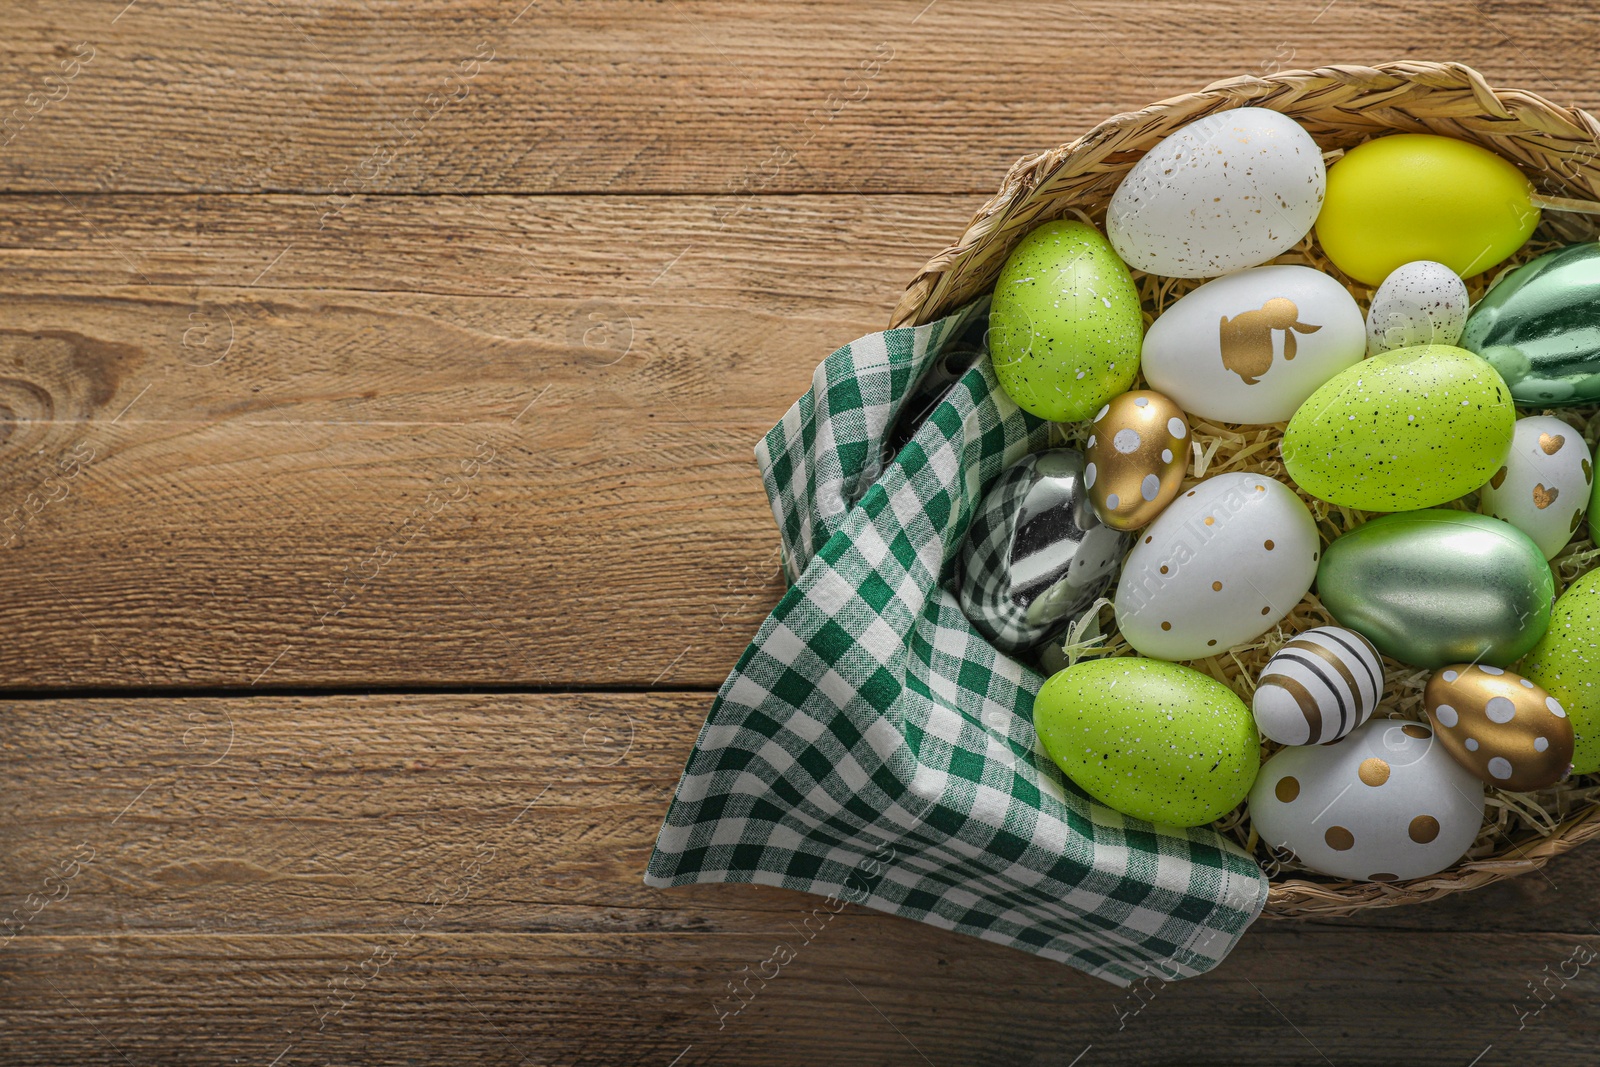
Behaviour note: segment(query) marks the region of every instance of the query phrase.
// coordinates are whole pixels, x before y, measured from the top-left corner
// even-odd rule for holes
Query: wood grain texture
[[[393,925],[438,893],[461,901],[429,928],[463,932],[751,932],[803,913],[817,902],[788,891],[743,886],[645,887],[641,878],[656,831],[710,700],[708,693],[357,696],[147,700],[52,700],[10,704],[2,733],[6,787],[0,793],[0,886],[15,888],[0,904],[0,937],[25,917],[24,936],[116,933],[343,933]],[[1369,911],[1330,927],[1591,934],[1592,902],[1600,898],[1600,852],[1580,850],[1531,875],[1424,907]],[[74,857],[89,857],[64,891],[46,881]],[[52,902],[33,916],[27,894]]]
[[[317,201],[304,197],[13,197],[0,215],[0,415],[0,543],[0,624],[27,630],[28,642],[0,643],[0,684],[13,687],[172,685],[717,685],[783,587],[770,511],[752,457],[753,444],[808,386],[813,366],[841,341],[881,327],[895,296],[880,283],[885,270],[905,276],[967,206],[966,198],[768,197],[705,238],[717,201],[705,198],[386,198],[349,217],[362,239],[317,231]],[[873,219],[884,210],[903,218],[903,234],[873,234]]]
[[[886,4],[432,0],[401,6],[358,0],[24,0],[6,6],[0,61],[0,690],[36,692],[0,706],[0,1053],[5,1063],[937,1064],[995,1065],[1587,1062],[1597,1034],[1594,964],[1600,857],[1581,850],[1537,874],[1433,905],[1330,923],[1260,923],[1212,976],[1128,993],[1029,955],[851,907],[771,980],[746,982],[815,905],[801,894],[741,885],[652,890],[639,881],[651,841],[715,686],[784,587],[751,450],[834,346],[884,324],[906,281],[960,231],[1015,159],[1067,141],[1107,116],[1238,73],[1403,57],[1457,60],[1563,103],[1600,106],[1588,41],[1597,5],[1454,0],[1417,5],[1340,0],[1263,7],[1229,0],[1015,4],[914,0]]]
[[[1253,936],[1205,980],[1119,990],[1049,962],[903,920],[885,918],[871,923],[821,927],[809,943],[778,923],[766,934],[457,934],[397,926],[358,935],[253,935],[45,937],[18,939],[0,961],[0,1008],[7,1014],[7,1063],[216,1063],[283,1064],[453,1062],[481,1064],[853,1064],[1012,1067],[1017,1064],[1278,1065],[1288,1063],[1482,1065],[1589,1062],[1600,1015],[1595,974],[1596,936],[1390,933],[1378,945],[1328,931],[1279,931]],[[763,984],[755,977],[782,941],[795,957]],[[1540,1002],[1528,989],[1549,967],[1552,978]]]
[[[292,5],[275,0],[139,0],[119,15],[120,4],[31,0],[9,6],[0,56],[0,119],[15,114],[0,150],[0,188],[38,192],[115,190],[310,191],[340,196],[427,192],[597,192],[992,191],[1012,159],[1058,145],[1104,118],[1241,72],[1401,58],[1453,59],[1476,66],[1492,79],[1585,107],[1600,102],[1583,49],[1594,5],[1463,0],[1422,4],[1319,0],[1244,8],[1228,0],[1159,0],[1134,9],[1112,0],[1031,4],[903,0],[877,5],[674,1],[670,3],[531,0],[436,0],[394,7],[351,0]],[[93,58],[64,69],[81,43]]]

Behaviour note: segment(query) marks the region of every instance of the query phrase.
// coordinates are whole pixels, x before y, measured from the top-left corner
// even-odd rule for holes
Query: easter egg
[[[1182,278],[1210,277],[1261,264],[1297,244],[1310,230],[1322,203],[1327,175],[1319,147],[1299,124],[1276,111],[1246,107],[1209,115],[1183,126],[1148,151],[1118,185],[1107,209],[1106,224],[1110,241],[1127,264],[1148,273]]]
[[[1328,170],[1325,202],[1316,223],[1316,237],[1324,252],[1342,272],[1367,285],[1377,285],[1400,265],[1419,260],[1438,261],[1463,278],[1488,270],[1519,249],[1540,221],[1540,210],[1531,203],[1532,185],[1510,161],[1470,142],[1429,134],[1393,134],[1355,146]]]
[[[1095,799],[1121,813],[1149,821],[1182,827],[1206,824],[1234,809],[1249,791],[1260,765],[1258,738],[1247,706],[1228,687],[1203,673],[1175,664],[1131,657],[1116,657],[1080,662],[1048,678],[1035,699],[1033,717],[1044,750],[1069,778]]]
[[[1512,445],[1505,462],[1481,489],[1479,511],[1512,524],[1532,538],[1547,558],[1553,558],[1567,545],[1587,514],[1593,485],[1593,457],[1577,430],[1557,417],[1534,416],[1516,420]]]
[[[1600,570],[1592,570],[1575,580],[1557,601],[1546,633],[1521,664],[1520,672],[1555,697],[1567,713],[1575,734],[1573,773],[1588,774],[1600,772]]]
[[[1285,745],[1315,745],[1337,740],[1367,721],[1381,698],[1384,686],[1384,671],[1380,655],[1360,633],[1338,627],[1319,627],[1301,633],[1273,655],[1258,677],[1258,686],[1252,701],[1252,713],[1263,736]]]
[[[1373,296],[1366,319],[1368,350],[1375,353],[1428,344],[1457,345],[1464,329],[1470,306],[1469,294],[1461,277],[1442,263],[1423,260],[1403,264],[1388,275]]]
[[[1383,654],[1416,667],[1433,669],[1453,663],[1474,661],[1509,666],[1535,645],[1549,624],[1555,581],[1543,554],[1527,535],[1506,523],[1481,515],[1448,508],[1380,516],[1338,537],[1327,547],[1318,570],[1317,587],[1322,603],[1341,625],[1363,634]]]
[[[1117,396],[1097,414],[1085,447],[1088,461],[1085,477],[1090,499],[1102,522],[1115,530],[1134,530],[1151,522],[1180,491],[1189,444],[1189,428],[1181,410],[1170,399],[1154,391],[1142,390]]]
[[[1541,789],[1558,783],[1571,769],[1574,743],[1573,728],[1560,703],[1532,680],[1490,665],[1461,663],[1448,666],[1432,675],[1424,691],[1425,708],[1440,743],[1460,765],[1487,784],[1514,791]]]
[[[1305,266],[1272,265],[1242,271],[1209,281],[1172,304],[1151,326],[1142,345],[1142,366],[1148,382],[1177,401],[1186,410],[1207,419],[1233,423],[1261,424],[1285,421],[1325,381],[1363,359],[1367,345],[1361,310],[1344,286],[1328,275]]]
[[[1138,370],[1143,324],[1139,298],[1127,268],[1097,229],[1079,221],[1057,221],[1037,226],[1010,252],[996,284],[989,316],[989,346],[997,377],[1006,394],[1026,412],[1054,421],[1083,421],[1131,385]]]
[[[961,552],[957,596],[961,609],[978,630],[1004,652],[1020,653],[1033,648],[1088,607],[1114,578],[1130,536],[1101,524],[1089,502],[1082,454],[1072,449],[1055,449],[1027,456],[996,477],[974,514]]]
[[[1460,345],[1481,355],[1504,377],[1516,402],[1536,407],[1600,402],[1600,243],[1590,241],[1546,253],[1500,276],[1470,313]]]
[[[1187,660],[1213,655],[1255,638],[1279,622],[1304,596],[1316,574],[1319,540],[1314,521],[1302,500],[1280,482],[1260,474],[1230,473],[1209,478],[1178,498],[1148,527],[1126,558],[1114,601],[1117,626],[1130,645],[1144,655],[1169,660]]]
[[[1349,880],[1389,882],[1424,877],[1442,871],[1460,859],[1478,835],[1484,812],[1484,785],[1452,759],[1427,725],[1377,718],[1331,745],[1284,748],[1263,765],[1248,800],[1252,826],[1269,848],[1322,873]]]
[[[1280,448],[1287,472],[1304,491],[1326,502],[1367,511],[1393,512],[1426,508],[1455,499],[1477,489],[1503,464],[1512,439],[1515,409],[1503,381],[1487,364],[1467,351],[1447,346],[1420,346],[1378,354],[1340,373],[1317,390],[1290,419]]]

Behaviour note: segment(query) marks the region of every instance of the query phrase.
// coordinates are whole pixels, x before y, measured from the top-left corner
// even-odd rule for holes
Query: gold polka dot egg
[[[1571,768],[1574,749],[1574,730],[1560,702],[1532,680],[1490,665],[1454,664],[1441,669],[1428,681],[1423,700],[1443,746],[1462,767],[1486,783],[1514,792],[1546,788],[1562,780]]]
[[[1087,464],[1085,478],[1091,502],[1102,523],[1114,529],[1128,531],[1148,525],[1180,491],[1189,441],[1189,426],[1180,408],[1163,394],[1147,389],[1120,394],[1101,409],[1094,421],[1086,445]]]
[[[1374,719],[1329,745],[1284,748],[1264,764],[1248,799],[1251,823],[1269,849],[1324,874],[1349,880],[1388,882],[1429,876],[1451,866],[1467,851],[1478,833],[1484,813],[1484,784],[1455,761],[1428,725],[1392,719]]]

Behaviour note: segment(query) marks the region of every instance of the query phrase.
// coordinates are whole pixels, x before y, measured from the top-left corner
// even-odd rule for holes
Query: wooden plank
[[[937,1064],[1170,1064],[1397,1063],[1438,1065],[1590,1062],[1600,1018],[1600,999],[1593,996],[1596,936],[1301,931],[1254,938],[1208,977],[1171,985],[1153,977],[1135,990],[1120,990],[1045,960],[885,917],[864,928],[823,925],[808,943],[787,929],[761,934],[464,935],[398,927],[358,937],[221,935],[20,938],[0,958],[0,1008],[6,1017],[6,1060],[12,1064],[234,1062],[268,1064],[454,1062],[492,1064]],[[1528,984],[1548,982],[1539,1001]]]
[[[717,685],[783,587],[773,522],[751,454],[755,442],[808,386],[813,367],[833,347],[885,323],[897,286],[971,209],[967,198],[769,197],[700,245],[692,242],[715,208],[709,199],[387,198],[358,214],[359,240],[316,234],[314,198],[132,197],[19,197],[0,217],[0,368],[0,542],[0,623],[30,639],[0,644],[0,685],[30,687],[116,685]],[[609,273],[599,266],[621,249],[630,257]]]
[[[345,696],[8,702],[2,711],[0,933],[19,928],[24,936],[124,933],[332,933],[386,929],[439,893],[461,902],[437,919],[437,929],[466,932],[751,932],[799,920],[817,901],[797,893],[746,886],[644,887],[640,878],[673,788],[710,702],[707,693]],[[1371,911],[1335,925],[1470,931],[1592,933],[1589,903],[1600,898],[1600,850],[1582,849],[1546,870],[1424,907]],[[1266,922],[1258,930],[1303,924]]]
[[[1493,81],[1583,106],[1600,104],[1587,56],[1570,42],[1586,39],[1588,11],[1551,2],[1418,8],[1386,2],[1309,0],[1247,9],[1227,0],[1152,0],[1135,11],[1113,0],[1030,5],[1025,14],[1000,0],[958,4],[905,0],[883,5],[712,2],[428,1],[396,7],[355,2],[289,6],[274,0],[139,0],[134,5],[30,2],[10,5],[0,53],[0,189],[43,192],[112,190],[315,191],[342,200],[402,192],[771,192],[850,190],[989,193],[1012,161],[1067,141],[1104,118],[1232,75],[1339,62],[1368,63],[1401,57],[1460,61],[1479,67]]]

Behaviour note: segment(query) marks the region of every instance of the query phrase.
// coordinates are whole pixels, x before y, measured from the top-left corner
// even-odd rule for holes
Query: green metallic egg
[[[1130,273],[1104,236],[1094,227],[1078,221],[1056,221],[1037,226],[1010,252],[996,284],[989,318],[989,346],[996,374],[1005,392],[1026,412],[1054,421],[1081,421],[1093,417],[1105,404],[1131,387],[1139,366],[1143,327],[1139,297]]]
[[[1547,631],[1522,664],[1518,672],[1546,690],[1565,710],[1574,730],[1573,773],[1588,774],[1600,771],[1600,570],[1594,570],[1578,578],[1557,601]]]
[[[1586,242],[1551,251],[1503,275],[1471,311],[1460,345],[1482,356],[1503,376],[1517,403],[1535,406],[1555,406],[1600,401],[1600,242]]]
[[[1034,725],[1049,757],[1078,785],[1098,801],[1128,816],[1184,828],[1208,823],[1232,810],[1248,795],[1260,765],[1259,737],[1248,706],[1224,684],[1194,669],[1163,661],[1128,656],[1080,662],[1053,675],[1042,687],[1034,703]]]
[[[1457,347],[1425,344],[1382,353],[1339,372],[1310,396],[1289,421],[1281,446],[1285,468],[1302,490],[1331,503],[1367,511],[1394,512],[1428,508],[1460,497],[1482,486],[1503,465],[1512,443],[1516,412],[1504,382],[1482,359]]]
[[[1452,663],[1478,662],[1504,668],[1526,654],[1546,632],[1555,595],[1554,576],[1541,550],[1527,535],[1504,521],[1446,508],[1381,516],[1340,536],[1324,551],[1317,577],[1318,596],[1338,622],[1366,636],[1383,654],[1415,667],[1433,669]]]

